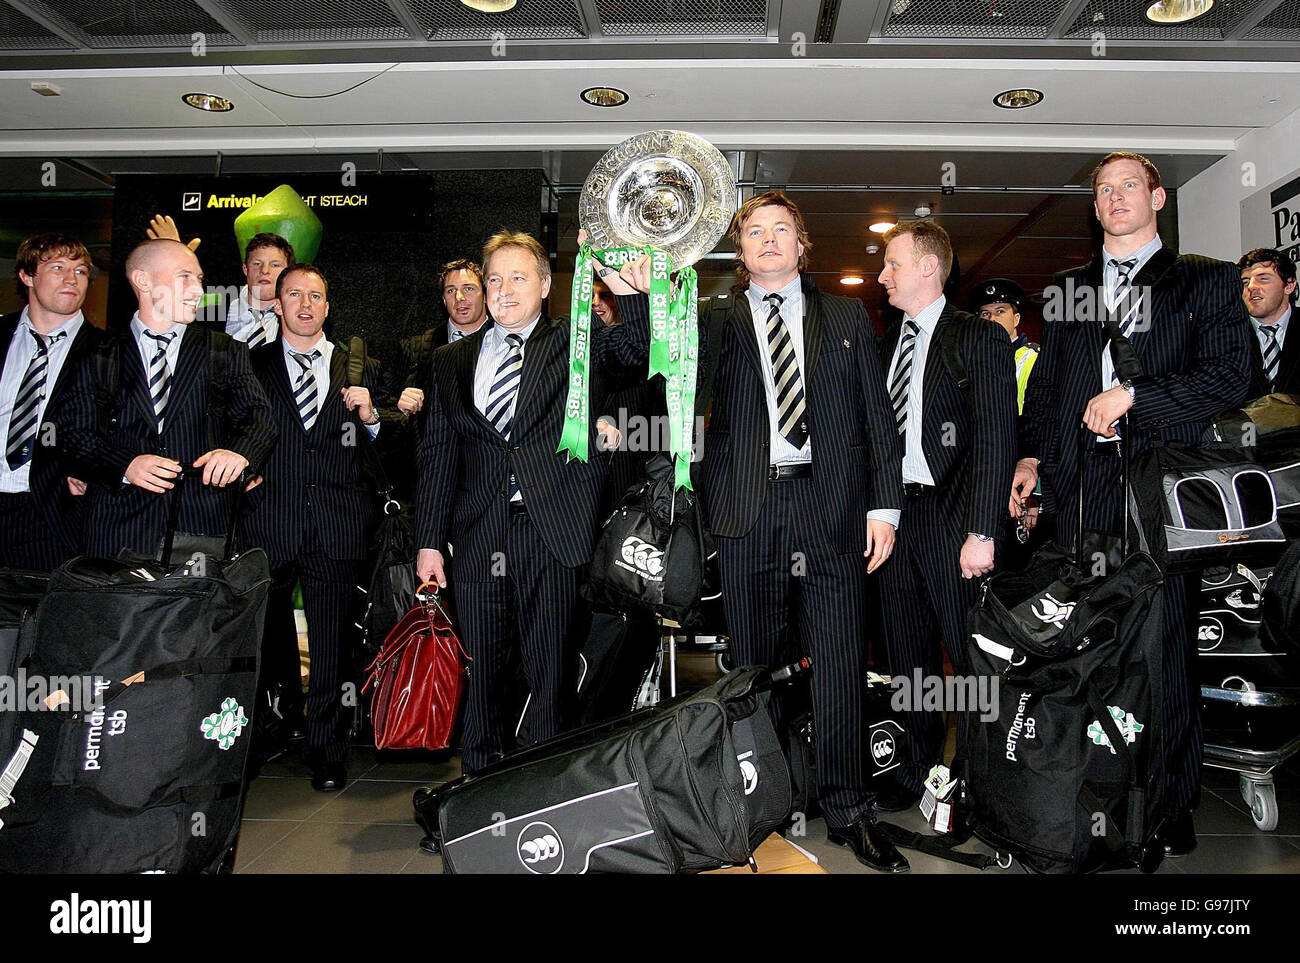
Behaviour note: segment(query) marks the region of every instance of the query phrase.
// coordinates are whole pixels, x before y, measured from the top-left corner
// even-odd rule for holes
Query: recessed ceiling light
[[[883,234],[890,230],[896,226],[896,222],[887,220],[874,223],[869,226],[869,230],[873,232]]]
[[[462,5],[480,12],[491,13],[498,13],[507,11],[513,8],[516,4],[516,0],[461,0]]]
[[[865,246],[865,250],[867,254],[873,255],[878,253],[880,249],[879,245],[875,243],[871,243]]]
[[[581,99],[591,105],[601,107],[616,107],[624,104],[629,100],[629,95],[620,89],[609,87],[592,87],[581,92]]]
[[[929,217],[932,212],[932,209],[928,203],[923,202],[916,207],[914,211],[915,216],[919,218],[924,218]]]
[[[851,286],[856,285],[864,284],[864,278],[856,275],[849,275],[841,278],[840,283]]]
[[[1214,5],[1214,0],[1160,0],[1148,7],[1145,12],[1146,19],[1153,23],[1169,25],[1185,23],[1208,13]]]
[[[233,110],[234,106],[233,102],[227,98],[205,93],[188,93],[182,96],[183,102],[192,107],[202,110],[214,112],[227,112]]]
[[[1034,89],[1014,89],[1001,92],[993,98],[993,102],[1000,107],[1008,109],[1019,109],[1033,106],[1041,102],[1044,96],[1042,92]]]

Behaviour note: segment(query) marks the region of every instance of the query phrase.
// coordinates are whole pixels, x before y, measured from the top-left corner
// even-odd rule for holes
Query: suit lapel
[[[1300,331],[1288,321],[1288,330],[1283,350],[1279,362],[1277,384],[1285,388],[1297,379],[1297,370],[1300,366]],[[1250,341],[1255,354],[1260,355],[1259,344],[1252,328]],[[1292,320],[1296,320],[1297,312],[1293,310]]]
[[[275,351],[266,348],[265,362],[269,367],[268,374],[272,391],[279,396],[280,400],[286,409],[292,416],[291,420],[297,425],[299,430],[303,430],[297,407],[289,371],[286,366],[282,340],[278,337],[268,344],[275,346]]]
[[[324,420],[323,416],[328,406],[335,404],[342,405],[341,391],[347,386],[348,353],[336,344],[333,348],[331,355],[329,374],[329,384],[324,397],[318,399],[318,413],[313,425],[312,432],[316,431]],[[351,413],[345,413],[344,421],[351,417]]]
[[[521,413],[532,412],[530,402],[544,371],[554,360],[555,347],[561,340],[558,334],[561,321],[542,317],[524,347],[524,360],[519,387],[515,403],[515,414],[514,419],[517,424]],[[565,382],[567,390],[568,378]]]
[[[742,353],[761,377],[763,369],[763,363],[761,351],[766,350],[766,345],[760,347],[748,295],[743,291],[734,295],[732,309],[729,315],[729,323],[734,327],[734,334],[740,345]]]
[[[140,347],[131,329],[127,328],[119,337],[118,347],[121,364],[121,378],[146,423],[152,425],[154,433],[157,433],[156,416],[154,411],[152,397],[149,391],[147,374],[140,352]]]
[[[922,412],[923,432],[929,432],[932,418],[938,418],[940,413],[936,403],[938,396],[937,392],[945,369],[941,346],[944,329],[953,322],[955,310],[950,301],[946,301],[943,310],[929,340],[922,389]],[[937,424],[934,430],[939,430]]]
[[[804,303],[803,333],[804,345],[805,371],[803,375],[805,392],[820,355],[823,332],[820,292],[807,275],[802,275],[801,285]]]
[[[208,353],[209,332],[197,325],[191,323],[183,328],[178,356],[167,400],[167,409],[164,415],[164,431],[176,422],[170,413],[180,408],[193,392],[202,374],[202,369]]]
[[[475,419],[495,436],[500,437],[496,430],[477,408],[474,396],[474,384],[477,362],[488,326],[485,324],[478,332],[451,345],[448,349],[453,359],[457,387],[463,404],[471,419]]]
[[[13,336],[16,331],[21,314],[20,312],[0,318],[0,341],[4,354],[0,356],[0,378],[4,372],[4,367],[7,361],[7,356]]]

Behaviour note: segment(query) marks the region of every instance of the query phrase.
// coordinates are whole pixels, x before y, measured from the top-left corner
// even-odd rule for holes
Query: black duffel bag
[[[168,537],[157,559],[124,552],[118,559],[74,558],[55,571],[34,617],[24,624],[28,677],[56,680],[68,700],[20,712],[18,729],[29,755],[12,792],[14,803],[0,812],[0,871],[54,873],[216,872],[232,849],[239,830],[260,648],[270,579],[266,554],[257,548],[231,559],[198,551],[186,553]],[[176,485],[168,536],[174,533],[176,509],[186,484]]]
[[[587,592],[595,604],[615,611],[646,612],[688,627],[700,623],[700,601],[717,597],[716,550],[702,518],[698,496],[687,490],[675,490],[673,464],[664,456],[655,456],[646,463],[647,481],[626,496],[605,523],[593,551]]]
[[[1126,533],[1118,572],[1098,571],[1079,554],[1050,543],[1038,552],[1023,571],[997,574],[985,582],[982,597],[968,615],[967,655],[974,676],[987,676],[998,701],[996,717],[984,722],[976,709],[966,728],[965,764],[976,815],[975,833],[990,845],[1021,860],[1033,872],[1078,873],[1137,865],[1152,872],[1163,854],[1156,837],[1161,813],[1163,768],[1161,642],[1163,574],[1148,554],[1129,551]],[[1123,476],[1127,490],[1128,463],[1125,456]]]
[[[758,844],[786,819],[791,807],[790,774],[768,710],[770,672],[759,666],[735,669],[709,688],[608,722],[566,733],[434,790],[417,790],[414,803],[421,823],[440,845],[446,872],[536,874],[600,872],[629,873],[689,873],[747,862]]]

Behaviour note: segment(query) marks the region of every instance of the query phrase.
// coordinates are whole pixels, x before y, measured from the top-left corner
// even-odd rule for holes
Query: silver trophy
[[[712,144],[697,135],[675,130],[657,130],[634,135],[606,153],[587,176],[579,203],[579,221],[594,249],[650,246],[668,253],[674,270],[691,265],[711,250],[726,233],[735,210],[736,181],[727,160]]]

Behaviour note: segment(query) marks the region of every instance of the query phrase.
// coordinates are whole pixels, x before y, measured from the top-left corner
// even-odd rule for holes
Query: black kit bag
[[[439,842],[446,872],[536,874],[599,872],[612,873],[689,873],[747,862],[760,842],[787,818],[791,804],[789,771],[768,711],[770,672],[759,666],[735,669],[709,688],[605,723],[580,729],[513,755],[478,772],[433,790],[417,790],[415,805],[420,822]]]
[[[644,613],[632,614],[595,612],[593,616],[591,630],[581,652],[578,690],[577,725],[588,725],[628,714],[636,709],[638,696],[658,657],[660,641],[659,626]]]
[[[1143,552],[1129,552],[1126,532],[1119,570],[1096,572],[1079,554],[1050,543],[1038,552],[1024,571],[998,574],[986,581],[981,599],[968,615],[968,656],[973,674],[997,683],[997,716],[988,722],[972,717],[964,754],[976,819],[975,833],[988,844],[1019,859],[1031,872],[1078,873],[1136,865],[1153,872],[1163,851],[1155,839],[1161,813],[1163,764],[1161,647],[1163,575],[1153,559]],[[1123,485],[1128,488],[1128,459],[1125,451]]]
[[[1231,442],[1253,450],[1256,462],[1266,468],[1272,480],[1276,496],[1278,520],[1289,539],[1300,536],[1300,397],[1288,394],[1274,393],[1250,401],[1240,409],[1217,414],[1205,440]]]
[[[1300,540],[1291,544],[1275,565],[1271,576],[1261,595],[1259,637],[1264,647],[1270,651],[1287,653],[1292,656],[1300,656]]]
[[[648,481],[626,496],[604,525],[592,555],[588,592],[594,604],[616,611],[647,612],[687,627],[700,623],[700,602],[717,597],[716,554],[712,537],[703,523],[698,497],[688,490],[675,491],[672,464],[665,456],[655,456],[647,462]]]
[[[242,806],[259,656],[270,579],[266,554],[259,548],[232,558],[229,553],[237,512],[225,540],[215,539],[220,555],[196,550],[174,564],[160,560],[182,558],[171,537],[185,484],[174,489],[168,535],[157,558],[123,552],[117,559],[75,558],[55,571],[34,618],[25,623],[32,650],[28,671],[97,693],[97,701],[76,698],[45,711],[23,711],[20,720],[29,756],[0,830],[0,871],[50,873],[217,872],[236,842]]]

